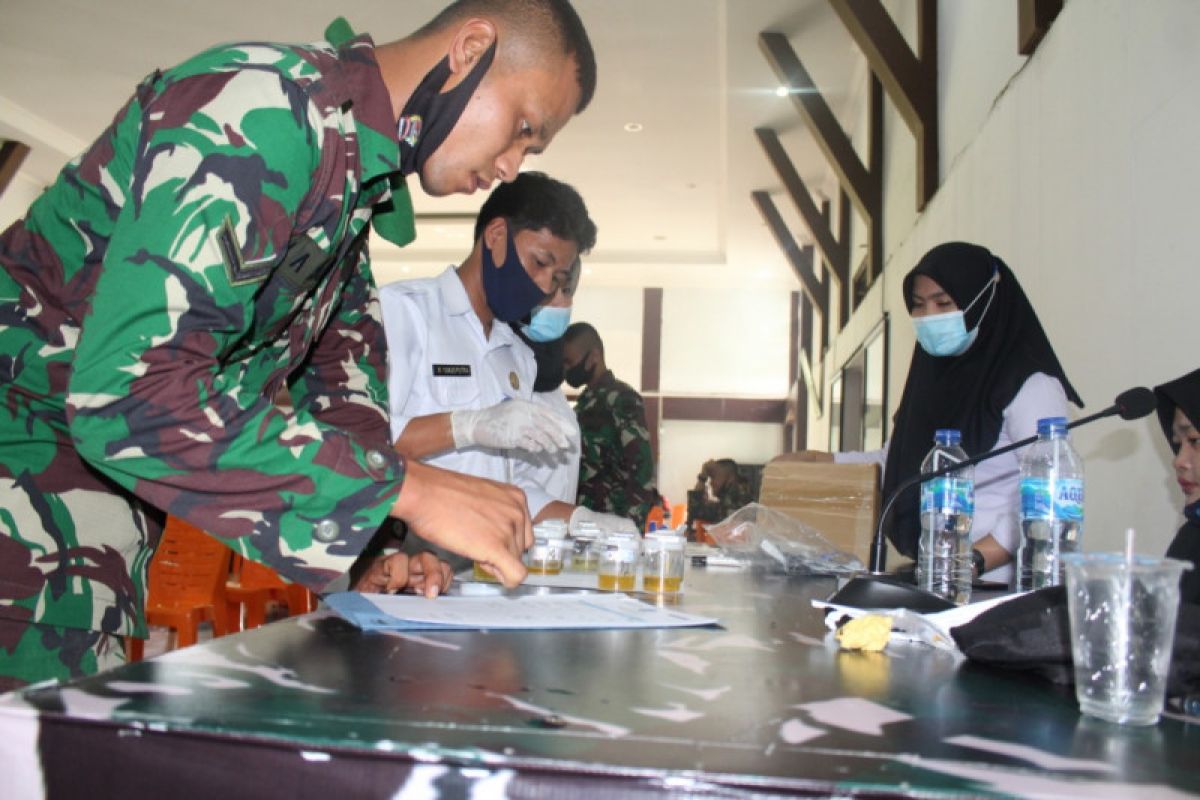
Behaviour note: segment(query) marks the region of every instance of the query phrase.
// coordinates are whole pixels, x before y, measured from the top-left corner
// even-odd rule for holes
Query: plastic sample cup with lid
[[[601,590],[629,592],[636,590],[636,578],[641,542],[640,538],[637,534],[615,533],[608,536],[601,547],[601,552],[598,570],[598,586]]]
[[[684,537],[668,533],[650,533],[643,543],[643,591],[654,593],[672,593],[680,591],[683,579],[685,560],[684,556],[685,544]]]
[[[525,560],[530,573],[552,575],[562,572],[565,554],[568,550],[566,539],[567,526],[563,520],[551,520],[535,524],[534,529],[535,542],[527,552]]]
[[[592,522],[581,522],[572,536],[572,559],[571,568],[576,571],[585,572],[597,572],[604,537],[598,526]]]
[[[1163,708],[1179,603],[1179,578],[1191,565],[1175,559],[1129,556],[1119,553],[1064,553],[1077,700],[1084,714],[1124,725],[1151,725],[1156,723]]]

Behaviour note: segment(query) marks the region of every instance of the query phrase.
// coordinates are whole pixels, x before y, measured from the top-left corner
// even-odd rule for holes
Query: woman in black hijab
[[[954,241],[932,248],[903,280],[904,299],[917,330],[918,342],[896,413],[884,474],[883,493],[885,497],[902,481],[917,474],[938,428],[958,428],[962,433],[962,449],[973,456],[1036,433],[1037,418],[1065,416],[1066,398],[1082,408],[1083,402],[1072,387],[1032,307],[1010,268],[984,247]],[[1009,561],[1017,542],[1010,536],[992,536],[990,528],[1003,523],[1000,519],[989,525],[988,512],[1013,516],[1018,494],[1019,456],[1015,453],[976,466],[976,513],[972,536],[986,563],[985,572]],[[918,497],[898,499],[890,537],[899,551],[915,557],[920,533]]]
[[[1192,570],[1185,572],[1181,579],[1181,602],[1200,603],[1200,369],[1154,389],[1158,402],[1157,412],[1164,432],[1175,453],[1173,464],[1178,482],[1183,490],[1185,523],[1179,530],[1167,550],[1166,556],[1190,562],[1193,566]]]
[[[892,435],[884,451],[836,454],[831,458],[839,463],[884,461],[882,496],[887,498],[902,481],[918,474],[938,428],[955,428],[962,432],[962,448],[970,455],[977,455],[1035,434],[1038,419],[1066,415],[1067,399],[1082,407],[1082,402],[1068,380],[1033,309],[1011,270],[985,247],[953,241],[932,248],[903,280],[904,297],[919,339],[895,415]],[[1007,566],[1020,542],[1015,513],[1019,503],[1019,453],[1014,452],[983,462],[975,468],[975,513],[972,526],[973,564],[978,575]],[[888,535],[897,550],[915,560],[920,536],[919,494],[913,489],[896,500]],[[790,457],[800,460],[829,460],[831,456],[807,451]],[[1008,580],[1008,568],[985,576],[994,580]]]

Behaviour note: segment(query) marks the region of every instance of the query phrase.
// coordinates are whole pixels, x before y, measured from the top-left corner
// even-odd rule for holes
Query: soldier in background
[[[631,386],[618,380],[606,366],[603,343],[597,331],[589,323],[577,322],[568,328],[563,338],[565,380],[573,388],[585,387],[575,405],[582,441],[577,505],[598,511],[630,518],[644,531],[650,509],[663,504],[654,482],[654,465],[642,398]]]
[[[525,155],[541,151],[594,94],[595,60],[582,24],[567,0],[458,0],[410,37],[379,46],[338,19],[317,45],[223,45],[146,79],[99,137],[0,239],[0,691],[47,678],[73,678],[122,662],[121,636],[145,637],[145,569],[158,543],[164,511],[190,522],[291,580],[319,590],[348,569],[386,518],[398,517],[427,539],[488,566],[508,586],[525,577],[519,555],[532,541],[531,522],[519,489],[405,461],[391,447],[387,421],[385,343],[366,245],[368,227],[401,246],[414,237],[413,212],[402,178],[415,173],[429,194],[469,193],[516,177]],[[413,583],[412,563],[399,553],[370,564],[362,582],[390,590]],[[434,561],[423,576],[435,593],[444,575]],[[272,401],[286,385],[295,409],[281,409]]]
[[[737,463],[732,459],[725,458],[706,461],[697,477],[697,483],[689,494],[687,507],[689,524],[695,519],[711,523],[719,522],[755,499],[749,483],[740,473]]]

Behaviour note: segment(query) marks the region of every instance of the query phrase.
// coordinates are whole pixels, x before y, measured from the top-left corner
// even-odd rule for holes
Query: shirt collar
[[[400,168],[399,146],[390,96],[375,56],[375,46],[369,34],[355,34],[343,18],[338,18],[329,25],[325,32],[326,39],[338,52],[338,59],[344,82],[349,88],[360,151],[361,182],[364,186],[385,175],[398,172]]]
[[[458,275],[456,267],[450,265],[435,279],[447,314],[453,316],[471,315],[482,326],[467,294],[465,287]],[[517,339],[511,327],[498,319],[493,319],[491,334],[488,341],[491,346],[511,344]]]

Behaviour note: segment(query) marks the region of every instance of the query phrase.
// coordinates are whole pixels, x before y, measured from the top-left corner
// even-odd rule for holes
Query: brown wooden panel
[[[645,288],[643,302],[641,387],[643,392],[656,392],[660,389],[663,292],[663,288]]]
[[[667,420],[680,420],[769,423],[784,423],[786,416],[786,400],[777,399],[724,398],[720,397],[662,397],[662,419]]]
[[[13,140],[3,140],[0,144],[0,195],[3,193],[17,172],[30,150],[24,143]]]
[[[1049,29],[1051,25],[1063,8],[1063,0],[1018,0],[1018,49],[1020,54],[1027,55],[1032,54]]]

